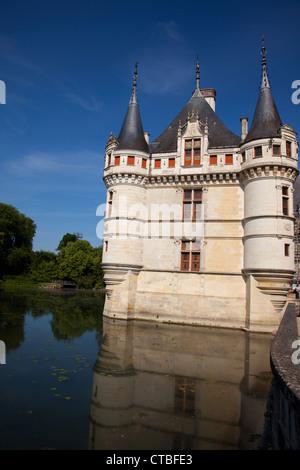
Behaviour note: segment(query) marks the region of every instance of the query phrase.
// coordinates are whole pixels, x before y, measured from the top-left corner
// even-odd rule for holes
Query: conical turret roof
[[[279,136],[278,132],[282,124],[271,90],[267,73],[266,64],[266,53],[264,45],[264,39],[263,37],[262,56],[262,81],[259,96],[250,129],[244,141],[245,143],[255,139],[268,138]]]
[[[135,69],[133,89],[128,107],[122,126],[120,133],[118,137],[118,150],[135,150],[144,152],[149,153],[149,148],[148,144],[145,139],[144,134],[138,103],[137,96],[136,87],[137,65],[136,63]]]

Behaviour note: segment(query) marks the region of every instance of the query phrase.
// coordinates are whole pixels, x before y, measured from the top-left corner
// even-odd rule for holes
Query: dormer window
[[[184,166],[200,165],[201,159],[201,140],[202,139],[199,138],[195,139],[185,139],[184,158]]]
[[[281,152],[281,146],[279,145],[275,145],[274,143],[273,148],[273,156],[280,156]]]

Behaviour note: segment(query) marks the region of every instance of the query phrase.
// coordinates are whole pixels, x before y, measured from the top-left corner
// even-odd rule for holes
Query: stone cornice
[[[133,173],[117,173],[103,176],[107,188],[119,184],[124,184],[145,187],[150,187],[181,186],[197,184],[197,185],[224,184],[224,185],[242,183],[255,178],[281,177],[295,181],[299,173],[299,169],[293,165],[279,164],[272,165],[268,163],[262,163],[248,166],[237,171],[227,172],[215,172],[191,174],[175,174],[145,175]]]

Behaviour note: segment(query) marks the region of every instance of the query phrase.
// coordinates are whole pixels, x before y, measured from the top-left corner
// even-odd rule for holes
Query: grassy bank
[[[35,282],[28,277],[21,275],[16,276],[10,275],[6,275],[8,276],[3,276],[3,278],[0,282],[0,287],[5,289],[6,288],[36,288],[40,287],[41,283],[39,283]]]

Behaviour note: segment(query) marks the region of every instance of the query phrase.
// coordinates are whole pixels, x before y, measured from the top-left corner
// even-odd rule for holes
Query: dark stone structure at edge
[[[272,344],[270,358],[273,380],[266,408],[265,417],[265,424],[262,436],[258,444],[258,450],[300,450],[300,349],[297,343],[293,343],[299,339],[297,325],[297,313],[295,304],[289,303],[283,317],[277,333]]]

